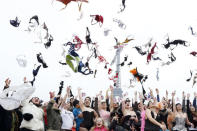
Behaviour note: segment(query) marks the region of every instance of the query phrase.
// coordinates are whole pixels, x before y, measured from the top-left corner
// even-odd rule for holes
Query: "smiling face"
[[[85,106],[88,107],[90,106],[91,101],[89,97],[86,97],[84,101]]]
[[[37,97],[33,97],[31,101],[32,101],[33,104],[39,105],[40,103],[40,99]]]
[[[130,109],[130,101],[126,101],[125,104],[125,109]]]
[[[168,104],[166,100],[164,98],[162,101],[163,108],[165,108],[165,110],[168,106]]]
[[[113,106],[115,109],[119,107],[119,103],[117,102],[112,104],[114,105]]]
[[[138,110],[141,110],[142,108],[141,104],[139,102],[138,106]]]
[[[103,126],[103,122],[102,117],[101,119],[100,117],[96,119],[96,126],[98,127],[102,127]]]
[[[148,103],[148,106],[146,107],[151,108],[153,104],[150,100]]]

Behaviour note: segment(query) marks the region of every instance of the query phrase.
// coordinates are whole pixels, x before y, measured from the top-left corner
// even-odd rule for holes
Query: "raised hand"
[[[142,93],[139,92],[138,95],[139,93],[139,99],[142,100],[143,100],[143,96]]]
[[[26,77],[25,76],[23,80],[25,84],[26,83],[28,82]]]
[[[153,90],[149,87],[150,93],[151,94],[153,94]]]
[[[102,95],[102,91],[101,91],[95,96],[97,97]]]
[[[113,87],[114,86],[110,85],[110,90],[113,91]]]
[[[66,90],[67,94],[70,93],[71,87],[72,86],[68,86]]]
[[[10,86],[11,81],[8,77],[5,81],[5,86],[8,87]]]
[[[190,93],[187,94],[187,99],[189,99],[190,95]]]
[[[160,127],[163,131],[166,130],[166,126],[164,125],[160,125]]]
[[[195,91],[194,93],[194,97],[196,97],[197,99],[197,93]]]
[[[155,89],[158,96],[159,92],[158,88]]]
[[[183,90],[182,95],[183,100],[186,96],[185,97],[185,92]]]
[[[82,90],[79,86],[78,89],[78,91],[81,91]]]
[[[168,96],[168,91],[166,89],[166,96]]]
[[[173,91],[172,93],[172,97],[174,97],[176,93],[176,91]]]

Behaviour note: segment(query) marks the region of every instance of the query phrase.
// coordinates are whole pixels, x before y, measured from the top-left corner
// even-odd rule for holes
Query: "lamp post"
[[[121,88],[121,79],[120,64],[120,54],[123,48],[119,46],[116,51],[116,74],[118,74],[118,76],[115,86],[113,90],[114,97],[119,96],[117,97],[122,97],[122,94],[123,92]],[[118,41],[117,44],[118,46]]]

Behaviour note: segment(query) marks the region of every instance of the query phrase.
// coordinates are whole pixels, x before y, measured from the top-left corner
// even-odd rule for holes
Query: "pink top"
[[[110,112],[108,111],[106,111],[102,109],[99,111],[99,113],[101,117],[104,121],[107,126],[108,126],[110,119]]]
[[[145,111],[144,109],[141,113],[141,131],[144,131],[145,125]]]
[[[107,130],[103,125],[101,128],[97,127],[95,127],[94,131],[107,131]]]

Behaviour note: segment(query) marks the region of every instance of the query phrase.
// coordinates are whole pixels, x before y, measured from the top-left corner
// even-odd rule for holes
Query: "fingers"
[[[11,81],[8,77],[5,81],[6,86],[9,86],[11,82]]]
[[[27,78],[25,76],[23,80],[25,84],[26,82],[27,84]]]

